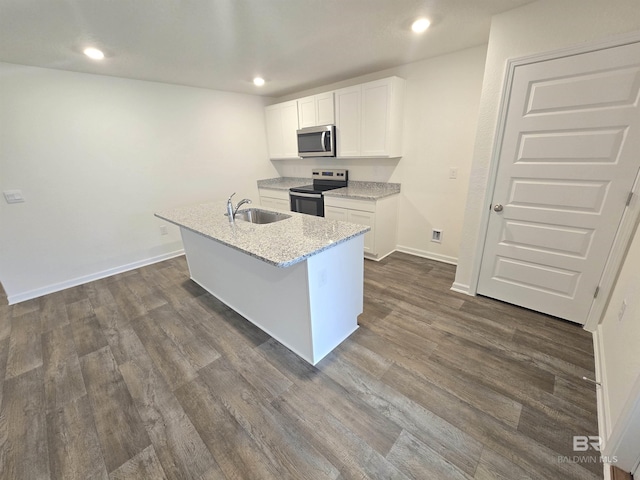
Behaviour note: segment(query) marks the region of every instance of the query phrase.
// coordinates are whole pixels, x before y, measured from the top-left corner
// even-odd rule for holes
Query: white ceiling
[[[0,0],[0,61],[52,68],[271,96],[280,96],[485,43],[488,39],[491,16],[534,0]],[[432,27],[421,35],[412,34],[410,25],[419,15],[432,19]],[[100,62],[90,60],[80,52],[89,45],[102,49],[108,57]],[[259,89],[252,84],[252,77],[262,75],[268,83]]]

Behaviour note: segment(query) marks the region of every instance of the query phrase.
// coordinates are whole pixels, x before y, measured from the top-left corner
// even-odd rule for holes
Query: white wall
[[[414,63],[280,98],[275,103],[394,75],[406,79],[404,118],[403,158],[399,159],[351,159],[330,160],[314,159],[273,161],[281,176],[310,177],[311,168],[337,164],[348,169],[351,180],[398,182],[402,184],[399,206],[398,244],[401,250],[453,263],[457,260],[476,126],[486,51],[485,45]],[[443,237],[441,245],[430,241],[432,228],[442,229]],[[458,168],[458,179],[449,179],[449,167]]]
[[[169,235],[161,236],[159,227],[162,222],[153,216],[154,211],[187,204],[222,199],[237,190],[239,197],[258,197],[255,179],[275,176],[277,171],[268,162],[262,98],[187,87],[7,64],[0,64],[0,190],[21,189],[27,202],[8,206],[0,197],[0,277],[11,302],[36,296],[169,255],[182,248],[177,227],[168,226]]]

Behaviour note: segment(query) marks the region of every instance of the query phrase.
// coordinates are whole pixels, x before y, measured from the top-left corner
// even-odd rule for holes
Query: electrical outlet
[[[161,225],[160,228],[160,234],[162,235],[166,235],[168,234],[168,230],[166,225]]]
[[[627,303],[626,300],[623,300],[619,310],[618,313],[618,320],[621,321],[623,317],[627,307]]]
[[[441,243],[442,237],[442,230],[438,229],[432,229],[432,235],[431,240],[432,242]]]
[[[453,167],[449,169],[449,179],[457,179],[458,175],[458,168]]]

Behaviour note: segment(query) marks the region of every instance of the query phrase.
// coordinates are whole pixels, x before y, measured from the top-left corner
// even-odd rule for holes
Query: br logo
[[[573,450],[577,452],[582,452],[587,451],[591,449],[599,452],[601,448],[601,438],[598,436],[573,436]]]

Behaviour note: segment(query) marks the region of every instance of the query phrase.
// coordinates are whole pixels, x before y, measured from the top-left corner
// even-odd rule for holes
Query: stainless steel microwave
[[[336,130],[335,125],[323,125],[325,126],[308,127],[297,130],[298,155],[301,157],[336,157],[336,138],[335,134]]]

